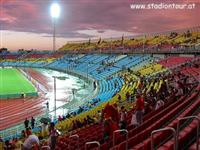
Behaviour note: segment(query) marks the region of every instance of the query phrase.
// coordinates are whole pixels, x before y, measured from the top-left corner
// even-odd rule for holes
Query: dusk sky
[[[92,39],[121,37],[123,35],[128,36],[166,31],[194,27],[200,25],[200,0],[56,0],[61,6],[61,15],[58,19],[56,24],[57,44],[57,49],[68,41],[75,41]],[[21,48],[27,49],[52,50],[52,34],[53,30],[52,21],[50,14],[50,5],[54,0],[0,0],[0,48],[5,47],[11,50],[17,50]],[[194,9],[154,9],[146,10],[144,9],[138,10],[129,8],[131,4],[137,4],[162,3],[160,2],[168,4],[172,3],[183,4],[195,4]]]

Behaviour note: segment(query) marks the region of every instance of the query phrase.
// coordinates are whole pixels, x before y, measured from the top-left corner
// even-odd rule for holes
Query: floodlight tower
[[[55,53],[56,49],[56,21],[58,17],[59,19],[60,13],[60,7],[58,3],[55,2],[51,4],[50,11],[53,23],[53,50]],[[54,77],[54,105],[55,117],[56,119],[56,77]]]

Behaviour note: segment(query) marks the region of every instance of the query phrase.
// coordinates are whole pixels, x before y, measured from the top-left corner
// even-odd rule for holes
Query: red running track
[[[43,93],[40,93],[38,97],[33,97],[22,99],[14,99],[4,100],[0,100],[0,130],[2,130],[13,126],[23,122],[26,119],[24,118],[29,118],[29,119],[33,116],[35,116],[40,115],[44,113],[46,109],[42,106],[42,102],[43,103],[46,101]],[[46,87],[48,87],[48,78],[45,78],[45,76],[35,70],[32,69],[28,69],[28,72],[31,77],[35,79]],[[51,89],[51,87],[48,88]]]

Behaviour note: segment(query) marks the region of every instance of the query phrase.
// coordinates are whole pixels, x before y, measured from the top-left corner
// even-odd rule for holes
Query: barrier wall
[[[31,97],[38,96],[38,93],[36,92],[32,92],[30,93],[21,93],[11,94],[7,94],[1,95],[0,93],[0,99],[5,99],[18,98]]]

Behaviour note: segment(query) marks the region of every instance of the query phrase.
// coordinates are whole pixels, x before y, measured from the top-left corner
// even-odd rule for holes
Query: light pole
[[[112,56],[112,36],[111,39],[111,46],[110,53]]]
[[[88,82],[88,73],[89,63],[87,63],[87,84]]]
[[[53,20],[53,51],[56,51],[56,20],[60,15],[60,7],[58,3],[52,3],[51,6],[50,10],[51,12],[51,16]]]
[[[56,120],[56,76],[53,76],[54,80],[54,116]]]
[[[61,76],[52,76],[54,80],[54,87],[53,85],[54,91],[53,89],[54,93],[54,117],[56,120],[56,114],[57,116],[56,111],[56,94],[57,96],[56,92],[57,94],[56,82],[57,80],[55,79],[64,80],[68,78],[69,77]]]
[[[143,42],[143,53],[144,55],[145,47],[145,43],[146,37],[144,33]]]

